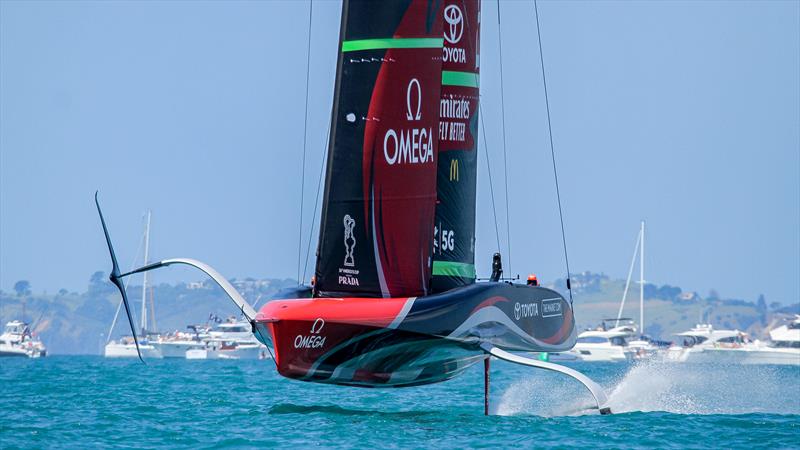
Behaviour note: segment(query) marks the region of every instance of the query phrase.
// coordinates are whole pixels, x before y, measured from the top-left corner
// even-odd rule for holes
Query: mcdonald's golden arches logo
[[[449,180],[452,181],[459,181],[459,163],[458,159],[452,159],[450,163]]]

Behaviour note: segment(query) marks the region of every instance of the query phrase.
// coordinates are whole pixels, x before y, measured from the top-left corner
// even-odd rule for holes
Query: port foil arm
[[[230,283],[229,281],[212,267],[200,261],[188,258],[174,258],[167,259],[141,267],[119,275],[119,278],[175,264],[181,264],[190,266],[199,269],[207,275],[222,288],[227,295],[237,306],[245,317],[251,322],[255,319],[257,312]]]
[[[487,353],[502,360],[522,365],[558,372],[574,378],[586,387],[590,392],[597,403],[599,412],[604,415],[612,413],[608,405],[608,399],[602,387],[588,377],[577,371],[567,367],[552,363],[524,357],[504,351],[486,342],[481,344],[481,348]]]

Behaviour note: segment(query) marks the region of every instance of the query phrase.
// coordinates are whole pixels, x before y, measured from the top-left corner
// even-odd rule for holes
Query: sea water
[[[560,375],[493,360],[491,371],[491,416],[484,417],[482,364],[451,381],[429,386],[400,389],[370,389],[339,387],[289,380],[278,376],[272,361],[170,360],[148,361],[147,365],[131,360],[57,356],[37,360],[0,358],[0,448],[81,448],[117,446],[138,448],[339,447],[378,448],[561,447],[635,448],[640,447],[685,448],[800,448],[800,367],[695,365],[654,363],[628,364],[572,364],[607,388],[614,416],[600,416],[592,407],[591,396],[576,382]]]

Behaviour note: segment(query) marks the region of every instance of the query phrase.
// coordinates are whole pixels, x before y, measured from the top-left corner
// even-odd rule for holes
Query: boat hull
[[[633,353],[621,346],[611,345],[607,345],[583,344],[579,343],[569,352],[574,355],[578,359],[587,362],[625,362],[631,360]]]
[[[267,359],[270,355],[262,344],[254,344],[252,345],[242,345],[232,349],[218,349],[211,347],[190,349],[186,351],[184,355],[186,359],[222,359],[245,360],[252,360]]]
[[[139,358],[135,344],[127,344],[113,343],[113,342],[106,345],[104,351],[104,357],[109,358]],[[153,358],[158,359],[163,358],[161,354],[154,346],[147,344],[139,344],[139,350],[143,358]]]
[[[403,387],[441,382],[456,376],[487,357],[480,345],[487,342],[504,350],[558,352],[568,350],[574,345],[576,337],[571,305],[555,291],[546,288],[500,283],[480,283],[429,296],[416,298],[330,298],[275,300],[265,305],[258,314],[255,323],[257,339],[274,348],[277,370],[286,377],[308,381],[366,387]]]
[[[18,347],[4,345],[0,347],[0,357],[30,357],[29,352],[22,348]]]
[[[714,348],[688,348],[679,353],[677,350],[673,350],[675,356],[671,360],[688,363],[723,364],[766,365],[787,365],[800,366],[800,349],[763,347],[759,348],[731,348],[718,347]]]
[[[151,345],[160,353],[163,358],[185,358],[188,350],[199,349],[203,349],[205,345],[204,343],[195,341],[164,341],[160,342],[153,342]]]

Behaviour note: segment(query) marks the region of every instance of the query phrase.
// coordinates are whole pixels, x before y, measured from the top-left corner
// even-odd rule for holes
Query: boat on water
[[[158,341],[158,333],[148,331],[148,320],[147,273],[143,274],[140,326],[142,340],[137,340],[134,336],[124,336],[116,340],[110,340],[121,309],[124,306],[129,319],[133,320],[129,306],[121,300],[118,306],[109,331],[103,354],[105,358],[136,358],[140,356],[150,358],[163,358],[161,353],[151,341]],[[146,218],[145,228],[143,236],[144,254],[144,264],[148,264],[150,227],[152,214],[148,211]],[[151,307],[153,301],[151,291]],[[155,321],[153,316],[153,326]]]
[[[6,324],[4,331],[0,337],[0,357],[22,357],[37,358],[46,356],[46,349],[44,345],[32,332],[28,323],[17,320],[12,320]]]
[[[639,326],[644,327],[644,248],[645,222],[642,221],[633,254],[617,317],[613,319],[603,319],[598,328],[580,333],[574,348],[568,354],[579,360],[589,362],[619,362],[651,358],[656,354],[663,343],[658,342],[643,334],[632,318],[622,317],[637,257],[639,257],[639,283],[640,287],[639,298],[639,309],[640,313]]]
[[[504,277],[500,250],[493,255],[490,280],[478,282],[475,271],[475,243],[479,83],[480,2],[476,0],[446,0],[442,2],[343,0],[334,96],[314,282],[312,286],[299,286],[287,298],[272,300],[256,311],[225,278],[204,262],[186,258],[165,259],[121,274],[97,196],[96,202],[112,262],[111,281],[118,287],[127,306],[127,297],[121,278],[174,264],[190,265],[208,274],[242,311],[258,341],[275,349],[274,362],[279,374],[292,379],[345,386],[401,388],[441,382],[459,375],[475,364],[484,365],[484,412],[488,415],[490,357],[572,376],[590,390],[601,414],[611,413],[603,389],[581,373],[563,366],[522,356],[511,352],[565,352],[574,346],[577,336],[572,300],[549,288],[516,284]]]
[[[742,354],[742,363],[747,364],[800,365],[800,315],[796,315],[792,320],[785,324],[772,330],[769,333],[770,339],[768,343],[757,342],[757,348],[746,348]]]
[[[245,320],[238,320],[232,317],[227,322],[219,324],[208,331],[207,335],[200,341],[201,345],[192,348],[185,351],[184,356],[188,359],[266,359],[270,357],[267,347],[256,339],[252,332],[251,323]]]
[[[158,338],[151,343],[160,353],[163,358],[187,358],[187,351],[202,349],[206,347],[205,341],[208,339],[210,327],[206,325],[190,325],[186,328],[191,331],[178,331],[171,333],[159,335]]]
[[[697,363],[725,363],[736,362],[733,354],[720,352],[715,350],[735,350],[747,348],[752,348],[756,346],[746,333],[736,330],[716,329],[710,324],[699,324],[689,330],[675,335],[682,339],[682,343],[673,345],[667,350],[665,359],[669,361]]]
[[[628,339],[636,335],[636,328],[629,319],[622,319],[631,322],[611,328],[606,326],[607,321],[616,321],[616,319],[605,319],[599,329],[583,331],[579,334],[574,348],[568,352],[579,360],[589,362],[621,362],[633,360],[635,351],[628,347]]]
[[[152,344],[148,338],[144,337],[138,340],[138,345],[132,336],[124,336],[119,339],[112,341],[106,344],[103,356],[107,358],[138,358],[140,352],[142,357],[148,358],[159,359],[163,357],[160,351]]]
[[[751,340],[747,334],[736,330],[716,330],[710,325],[699,325],[688,332],[678,334],[686,339],[683,347],[669,348],[668,359],[675,361],[684,362],[767,365],[785,365],[800,366],[800,315],[787,323],[769,332],[770,338],[769,342],[764,342],[757,340]]]

